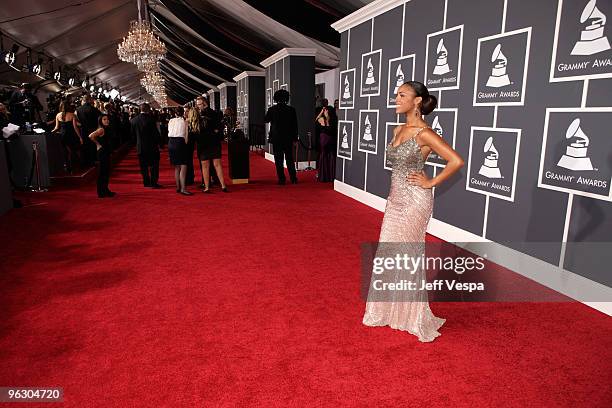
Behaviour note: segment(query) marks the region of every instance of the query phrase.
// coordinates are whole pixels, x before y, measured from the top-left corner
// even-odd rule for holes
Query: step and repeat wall
[[[340,105],[338,135],[337,186],[347,185],[382,198],[387,198],[390,180],[390,171],[384,151],[393,134],[393,127],[403,120],[395,111],[394,101],[398,86],[409,79],[424,82],[439,101],[439,108],[425,118],[431,127],[463,156],[466,163],[460,174],[434,189],[435,204],[433,218],[464,231],[499,243],[597,282],[612,286],[612,276],[600,266],[612,264],[612,251],[600,251],[602,242],[610,241],[612,227],[612,22],[612,1],[606,0],[487,0],[411,0],[342,31],[339,89]],[[432,153],[425,166],[430,176],[438,174],[445,165],[444,160]],[[529,245],[530,242],[549,242],[553,245]]]

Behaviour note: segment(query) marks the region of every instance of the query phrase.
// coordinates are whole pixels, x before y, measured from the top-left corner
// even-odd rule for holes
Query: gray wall
[[[220,89],[220,109],[225,110],[229,105],[235,112],[237,108],[236,86],[232,85],[233,86],[227,86]]]
[[[220,92],[218,91],[209,91],[208,94],[210,106],[213,110],[219,110],[221,109],[220,98]]]
[[[266,79],[265,83],[266,101],[266,107],[269,107],[268,102],[268,93],[272,99],[275,90],[280,89],[284,85],[290,94],[290,104],[297,110],[299,138],[308,146],[308,134],[310,133],[314,139],[314,88],[315,86],[314,57],[306,56],[289,56],[280,60],[266,68]],[[308,157],[307,151],[300,146],[297,161],[305,161]],[[272,152],[270,144],[265,147],[268,152]],[[316,153],[312,152],[312,160],[316,160]]]
[[[253,127],[263,129],[259,132],[263,132],[265,109],[265,78],[260,76],[248,76],[237,82],[237,97],[238,101],[237,108],[237,118],[243,126],[243,130],[248,137],[251,137],[250,131],[258,132],[258,130]],[[263,133],[258,136],[263,140]]]
[[[351,98],[342,101],[338,119],[348,121],[354,130],[350,149],[339,148],[342,138],[340,134],[336,179],[385,199],[388,193],[390,171],[384,167],[385,134],[388,122],[403,121],[389,105],[390,88],[396,81],[397,58],[414,55],[414,79],[423,82],[427,79],[432,81],[431,92],[439,98],[441,110],[428,116],[429,124],[438,115],[448,144],[453,144],[466,163],[460,174],[435,189],[434,218],[472,233],[506,245],[555,265],[559,263],[565,253],[565,268],[611,287],[611,274],[588,265],[587,260],[596,257],[600,266],[612,263],[612,252],[595,254],[589,251],[589,245],[569,245],[564,253],[560,244],[567,228],[567,241],[592,242],[609,241],[612,228],[612,208],[610,190],[612,171],[612,140],[609,129],[612,122],[612,51],[604,49],[592,55],[576,56],[570,54],[584,27],[579,21],[587,0],[564,1],[559,29],[555,30],[558,0],[521,1],[508,0],[504,23],[504,0],[448,0],[445,14],[445,0],[412,0],[342,33],[339,92],[342,99],[344,88],[344,77],[348,75]],[[587,151],[594,170],[567,169],[557,164],[572,141],[565,138],[567,129],[575,119],[580,119],[580,127],[591,141]],[[359,151],[360,110],[378,111],[376,154]],[[498,88],[486,86],[493,67],[491,57],[498,43],[506,58],[510,83]],[[489,179],[478,174],[484,159],[483,145],[490,136],[499,154],[498,163],[503,178]],[[441,38],[448,51],[449,74],[435,76],[433,72],[437,62],[437,46]],[[371,57],[375,66],[373,78],[377,81],[380,69],[380,95],[361,96],[378,93],[359,83],[368,76],[367,61]],[[612,2],[599,0],[596,5],[608,18],[612,18]],[[444,163],[434,159],[426,167],[430,175],[437,174]],[[412,79],[411,58],[406,58],[402,68],[406,81]],[[547,175],[575,176],[572,182],[554,180]],[[553,46],[556,30],[559,34],[556,60],[553,64]],[[495,182],[501,189],[481,186],[477,180]],[[556,245],[524,245],[540,241],[560,243]],[[612,32],[608,23],[605,33],[612,44]],[[583,80],[585,74],[608,77]],[[579,175],[591,183],[577,183]],[[570,202],[569,224],[564,223]],[[574,69],[581,63],[588,65],[586,69]],[[594,107],[605,107],[600,112],[589,111]],[[369,112],[360,112],[362,121]],[[488,217],[484,219],[488,199]]]

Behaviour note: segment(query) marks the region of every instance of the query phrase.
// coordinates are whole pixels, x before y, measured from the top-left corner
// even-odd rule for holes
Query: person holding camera
[[[40,120],[40,111],[42,110],[42,106],[36,96],[32,92],[31,85],[27,83],[22,83],[20,89],[13,92],[9,101],[9,109],[12,115],[12,122],[17,125],[22,126],[28,122],[33,123]]]

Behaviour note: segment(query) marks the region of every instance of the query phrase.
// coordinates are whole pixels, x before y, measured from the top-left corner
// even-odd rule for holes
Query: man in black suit
[[[276,104],[268,109],[265,116],[265,122],[270,123],[269,142],[273,145],[273,149],[278,179],[278,184],[285,184],[284,161],[286,163],[292,184],[297,184],[297,179],[294,159],[293,154],[293,147],[298,139],[298,132],[297,115],[294,108],[288,105],[289,97],[289,93],[285,90],[280,89],[274,95],[274,101]]]
[[[100,116],[101,112],[92,105],[92,98],[86,94],[82,100],[82,105],[76,110],[76,114],[80,124],[81,124],[81,137],[82,141],[81,154],[81,165],[84,167],[89,167],[94,164],[96,157],[96,145],[90,140],[89,135],[97,129],[98,125],[98,117]]]
[[[144,187],[161,188],[161,184],[158,184],[159,174],[159,165],[160,155],[159,146],[161,138],[157,128],[156,123],[151,113],[151,109],[149,103],[143,103],[140,108],[141,112],[130,121],[132,134],[136,139],[137,149]]]

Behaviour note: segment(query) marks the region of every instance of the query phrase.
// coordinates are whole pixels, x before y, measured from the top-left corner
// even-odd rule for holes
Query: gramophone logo
[[[364,97],[367,96],[376,96],[380,95],[380,66],[382,58],[382,50],[378,50],[362,54],[361,67],[361,87],[360,96]]]
[[[597,107],[593,108],[547,108],[546,112],[539,171],[538,187],[575,194],[587,197],[612,201],[612,160],[610,160],[612,149],[612,137],[610,137],[610,124],[612,124],[612,107]]]
[[[436,50],[437,54],[436,64],[433,71],[433,74],[438,76],[446,74],[451,72],[450,68],[448,64],[448,51],[443,42],[443,38],[441,38],[438,43]]]
[[[364,123],[364,132],[362,138],[366,141],[371,141],[373,140],[371,131],[372,129],[371,123],[369,117],[369,115],[366,115]]]
[[[521,129],[480,127],[472,126],[471,131],[467,169],[466,190],[514,202],[514,195],[518,162],[520,147],[520,139]]]
[[[344,89],[342,98],[345,99],[351,99],[351,96],[350,83],[348,79],[348,76],[345,76],[344,79]]]
[[[529,56],[531,37],[531,27],[527,27],[478,39],[478,46],[476,56],[476,63],[473,105],[480,105],[495,106],[512,105],[522,106],[525,100],[526,80],[528,74]]]
[[[455,147],[455,131],[457,116],[457,108],[444,108],[442,109],[436,109],[435,114],[430,126],[433,131],[450,146]],[[426,164],[436,167],[445,167],[447,162],[446,160],[434,151],[431,151],[426,160]]]
[[[583,26],[579,39],[572,50],[570,55],[591,55],[606,51],[611,49],[610,43],[604,33],[607,17],[597,7],[597,0],[590,0],[584,8],[580,17],[580,22]]]
[[[395,86],[393,92],[393,94],[397,94],[400,87],[406,82],[402,67],[402,66],[401,62],[397,67],[396,74],[396,79]]]
[[[507,64],[508,62],[506,57],[503,53],[501,48],[501,44],[497,44],[491,56],[491,63],[493,63],[493,66],[491,70],[491,75],[490,75],[486,84],[487,87],[491,87],[498,88],[507,86],[511,84],[509,77],[507,73]]]
[[[360,117],[358,151],[376,154],[377,150],[378,116],[379,114],[377,110],[360,110]]]
[[[340,75],[339,104],[340,109],[354,109],[355,78],[355,69],[349,69],[351,70],[341,71]]]
[[[413,54],[390,59],[388,62],[387,81],[387,102],[386,104],[388,108],[392,108],[396,107],[396,98],[400,87],[406,82],[414,80],[415,60],[415,55]]]
[[[365,82],[365,84],[371,85],[376,83],[376,81],[374,77],[374,67],[372,63],[372,59],[370,58],[369,57],[367,64],[367,74]]]
[[[463,35],[463,25],[459,25],[454,27],[433,33],[427,34],[425,66],[425,84],[430,90],[459,89],[460,83]]]
[[[557,163],[558,166],[571,170],[578,171],[594,170],[593,166],[590,159],[587,154],[588,147],[590,142],[589,138],[583,131],[580,126],[580,118],[575,118],[568,128],[565,136],[567,140],[573,140],[573,142],[567,145],[565,153]]]
[[[431,126],[434,131],[435,132],[441,137],[443,137],[444,133],[444,130],[441,125],[439,121],[439,116],[435,116],[434,121],[433,119],[432,124]]]
[[[478,173],[479,174],[485,177],[493,179],[502,178],[502,176],[498,166],[498,162],[499,154],[493,143],[493,137],[489,137],[485,142],[483,150],[485,154],[484,162],[481,167]]]
[[[338,122],[338,156],[347,159],[352,159],[352,148],[353,126],[353,121],[345,121],[343,120]]]
[[[444,130],[440,122],[439,115],[436,115],[433,120],[431,126],[432,130],[437,134],[444,140]],[[434,165],[443,163],[443,159],[433,150],[429,155],[427,159],[427,163]]]
[[[346,125],[342,127],[342,139],[341,146],[343,149],[347,149],[349,148],[348,139],[348,135],[346,127]]]
[[[551,61],[550,74],[550,82],[575,81],[581,81],[592,78],[612,78],[612,56],[611,31],[607,20],[612,14],[612,0],[558,0],[558,8],[553,47],[553,57]]]

